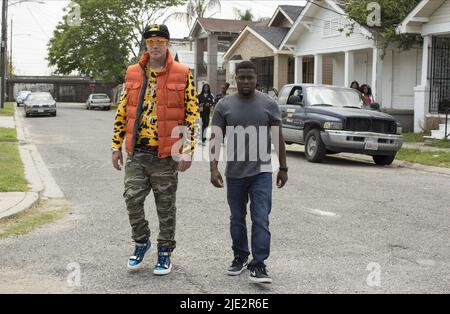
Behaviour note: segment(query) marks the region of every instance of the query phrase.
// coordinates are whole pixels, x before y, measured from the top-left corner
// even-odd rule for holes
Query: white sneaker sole
[[[133,271],[135,271],[140,270],[144,268],[143,262],[140,262],[142,263],[136,266],[130,266],[128,263],[127,266],[128,270]]]
[[[257,278],[250,276],[249,278],[252,283],[263,284],[270,284],[272,283],[272,279],[270,278]]]
[[[242,270],[234,272],[232,271],[227,271],[227,275],[232,276],[237,276],[241,274],[243,272],[244,272],[245,269],[243,268]]]
[[[165,270],[154,270],[153,273],[154,275],[161,276],[166,275],[170,273],[171,273],[172,269],[172,264],[170,264],[169,269]]]

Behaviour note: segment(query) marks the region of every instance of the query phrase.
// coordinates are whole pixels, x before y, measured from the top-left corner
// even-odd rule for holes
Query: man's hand
[[[112,161],[113,165],[116,170],[121,171],[121,170],[123,166],[123,156],[121,150],[119,150],[112,153]]]
[[[192,162],[192,159],[190,155],[186,154],[181,154],[180,156],[180,160],[178,166],[178,171],[183,172],[187,171],[191,166]]]
[[[219,171],[217,170],[212,170],[211,173],[211,183],[217,188],[223,188],[224,186],[223,180],[221,175]]]
[[[288,180],[288,175],[286,171],[279,171],[277,177],[277,186],[279,189],[283,188]]]

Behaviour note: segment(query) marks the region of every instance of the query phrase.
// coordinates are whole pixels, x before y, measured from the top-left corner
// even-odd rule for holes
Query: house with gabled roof
[[[195,42],[195,52],[194,56],[195,70],[195,78],[198,87],[198,82],[208,82],[214,94],[218,92],[220,85],[225,82],[225,69],[219,69],[217,60],[218,52],[225,52],[235,40],[246,26],[257,23],[248,21],[208,18],[198,18],[195,22],[190,32],[190,36]],[[204,55],[205,51],[207,63],[204,62]]]
[[[235,76],[234,69],[237,63],[243,60],[250,60],[255,63],[257,68],[258,82],[262,89],[267,91],[273,88],[279,90],[283,85],[294,82],[294,60],[292,56],[292,52],[285,48],[279,48],[282,42],[302,10],[304,6],[293,6],[283,5],[278,7],[269,22],[265,25],[251,24],[245,27],[238,37],[224,55],[224,61],[226,65],[227,73],[227,81],[231,84],[231,89],[236,88]]]
[[[443,120],[444,114],[450,107],[450,0],[422,0],[410,13],[397,28],[397,32],[401,34],[418,34],[422,36],[424,41],[422,57],[419,61],[423,70],[420,80],[415,88],[414,110],[415,132],[420,132],[423,127],[430,128],[432,119],[439,120]],[[432,137],[437,138],[443,138],[448,134],[445,134],[445,124],[441,123],[438,131],[432,131]],[[450,133],[450,123],[447,127],[447,133]]]
[[[326,84],[349,87],[353,81],[370,85],[376,102],[380,104],[382,110],[392,114],[401,122],[405,129],[412,130],[413,126],[414,104],[414,88],[420,80],[421,74],[421,67],[422,51],[419,44],[411,49],[405,51],[393,45],[383,51],[376,42],[368,26],[356,24],[352,33],[348,32],[348,25],[354,23],[345,12],[345,2],[329,0],[310,0],[307,4],[283,41],[282,47],[292,49],[295,60],[295,83],[302,83],[304,70],[303,65],[304,58],[313,58],[314,84]],[[328,68],[332,75],[325,77],[324,68]]]

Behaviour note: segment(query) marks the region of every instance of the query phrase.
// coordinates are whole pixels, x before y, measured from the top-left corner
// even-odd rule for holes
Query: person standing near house
[[[200,109],[200,114],[202,121],[202,143],[205,143],[206,139],[206,135],[205,132],[209,125],[210,119],[211,109],[214,103],[214,97],[212,93],[211,94],[210,85],[208,84],[204,84],[201,92],[198,96],[199,107]]]
[[[361,91],[364,101],[369,105],[370,105],[375,102],[374,101],[372,94],[371,89],[367,84],[363,84],[360,88],[360,93]]]
[[[120,171],[123,166],[122,144],[126,138],[125,149],[128,156],[125,166],[125,189],[124,196],[129,216],[135,248],[134,252],[128,260],[128,269],[135,270],[143,267],[144,256],[151,246],[148,222],[145,218],[144,202],[148,194],[153,190],[159,222],[158,257],[153,273],[157,275],[166,275],[172,271],[171,255],[176,246],[175,236],[176,208],[175,204],[178,181],[178,171],[183,172],[191,167],[191,158],[195,145],[195,124],[199,115],[197,98],[192,74],[187,67],[176,62],[168,49],[170,35],[167,26],[154,24],[146,27],[143,34],[148,49],[141,57],[139,63],[132,65],[127,69],[125,81],[125,91],[121,98],[116,114],[112,144],[112,161],[114,168]],[[173,138],[171,132],[182,123],[190,132],[184,145],[178,150],[179,138]]]
[[[236,79],[238,92],[223,99],[218,103],[214,112],[212,122],[212,137],[210,143],[210,157],[211,183],[218,188],[224,188],[224,183],[218,168],[218,162],[223,134],[226,134],[229,145],[226,150],[228,158],[226,172],[227,198],[231,213],[230,222],[230,229],[234,259],[227,273],[232,276],[241,274],[247,265],[250,271],[250,281],[257,283],[271,283],[272,279],[267,272],[265,261],[269,256],[271,235],[269,229],[269,216],[272,206],[272,182],[271,145],[272,137],[280,162],[280,167],[277,177],[277,187],[282,188],[288,181],[286,157],[286,151],[281,129],[281,114],[277,102],[267,95],[255,90],[257,78],[255,65],[249,61],[243,61],[236,66]],[[247,205],[249,199],[252,224],[251,243],[251,251],[253,258],[248,264],[249,249],[246,223]]]
[[[360,90],[360,86],[358,82],[357,81],[353,81],[350,86],[350,88],[355,89],[359,91]]]
[[[227,93],[230,85],[227,81],[226,83],[225,82],[221,87],[221,92],[217,94],[215,98],[214,105],[215,105],[223,98],[229,94]]]

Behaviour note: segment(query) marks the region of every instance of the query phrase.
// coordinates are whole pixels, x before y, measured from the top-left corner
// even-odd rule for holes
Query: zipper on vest
[[[143,105],[145,94],[147,87],[148,83],[147,80],[148,80],[145,69],[144,71],[143,69],[143,83],[141,88],[137,111],[136,119],[134,128],[133,133],[132,153],[134,153],[134,149],[136,144],[137,138],[137,132],[139,127],[141,114],[142,114]]]

